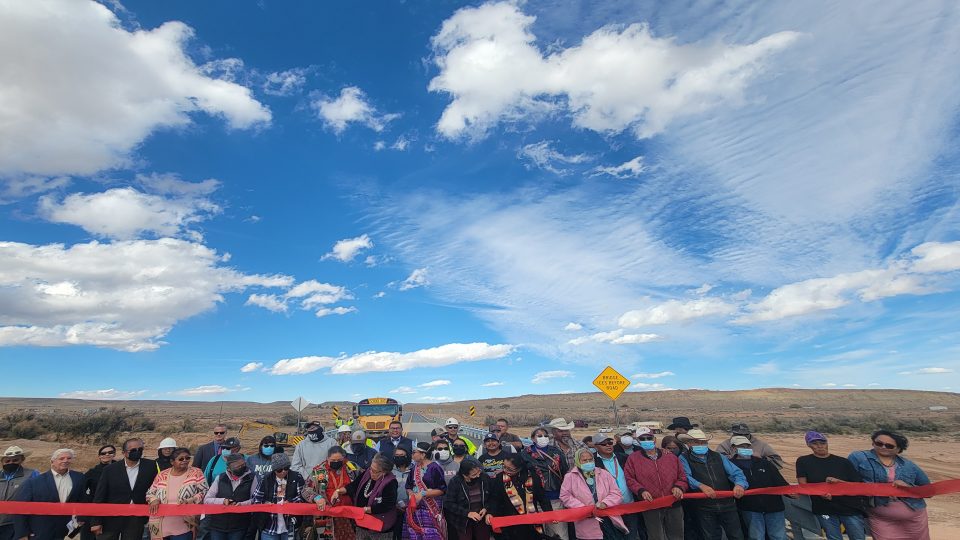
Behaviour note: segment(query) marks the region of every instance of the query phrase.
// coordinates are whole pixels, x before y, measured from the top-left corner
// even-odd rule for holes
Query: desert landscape
[[[756,434],[774,446],[786,460],[785,478],[795,481],[793,462],[808,451],[802,439],[806,429],[819,429],[830,436],[831,451],[840,456],[869,446],[868,433],[880,426],[902,430],[912,441],[905,456],[919,464],[934,481],[960,477],[960,394],[895,390],[821,390],[761,389],[729,392],[699,391],[675,391],[625,394],[615,403],[621,425],[636,421],[661,421],[666,425],[672,417],[683,415],[702,425],[718,444],[734,420],[749,423]],[[287,402],[92,401],[64,399],[0,398],[0,447],[16,444],[31,452],[26,465],[46,469],[51,451],[66,446],[79,451],[77,469],[84,470],[95,463],[97,447],[107,442],[116,444],[133,435],[144,437],[148,448],[146,455],[151,458],[159,440],[172,435],[181,446],[195,447],[210,440],[210,428],[219,420],[229,425],[231,435],[236,435],[245,422],[258,421],[273,424],[280,431],[295,433],[296,413]],[[405,413],[416,412],[434,420],[455,416],[465,425],[481,427],[503,416],[511,421],[513,431],[525,437],[540,422],[557,416],[588,423],[573,432],[578,437],[594,434],[599,427],[614,427],[613,403],[600,393],[536,395],[446,403],[437,405],[405,404]],[[960,494],[930,499],[929,510],[934,538],[949,539],[960,524]],[[318,419],[331,426],[333,405],[349,412],[350,402],[326,402],[303,411],[303,419]],[[240,438],[245,450],[253,447],[270,429],[246,429]],[[471,405],[477,411],[474,417],[468,416]]]

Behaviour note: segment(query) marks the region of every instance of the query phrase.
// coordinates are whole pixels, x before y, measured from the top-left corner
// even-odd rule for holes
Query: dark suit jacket
[[[140,460],[138,474],[131,491],[124,458],[105,467],[98,482],[93,502],[98,503],[133,504],[146,504],[145,495],[157,474],[157,469],[155,461],[144,458]],[[94,517],[90,519],[92,525],[102,525],[105,533],[123,528],[124,517]],[[136,518],[146,523],[148,517]]]
[[[200,446],[197,450],[193,462],[193,466],[203,470],[205,470],[208,463],[216,454],[213,441]]]
[[[14,524],[14,538],[33,537],[33,540],[52,540],[56,538],[62,539],[67,533],[67,524],[71,518],[69,514],[64,516],[51,516],[17,515],[13,516]],[[15,495],[14,500],[25,502],[60,502],[59,495],[52,472],[48,471],[40,475],[30,479],[22,485]],[[84,474],[74,471],[68,471],[72,482],[72,487],[66,502],[83,502],[86,486]]]
[[[393,443],[389,436],[385,436],[380,441],[379,451],[384,454],[392,458],[395,448]],[[409,456],[412,452],[413,442],[409,437],[401,436],[398,446],[405,448]]]

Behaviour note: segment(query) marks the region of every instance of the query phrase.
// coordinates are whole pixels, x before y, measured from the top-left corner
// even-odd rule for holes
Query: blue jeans
[[[244,540],[244,538],[247,530],[223,531],[210,530],[208,534],[209,540]]]
[[[765,513],[745,511],[741,511],[742,518],[747,528],[747,534],[748,540],[787,540],[785,516],[785,512],[777,512]]]
[[[858,515],[846,516],[834,516],[816,515],[817,519],[821,527],[824,531],[828,540],[843,540],[840,526],[842,522],[846,533],[850,540],[865,540],[866,536],[864,522],[864,518]]]
[[[260,531],[260,540],[288,540],[289,536],[289,532],[280,533],[278,534],[274,534],[268,533],[264,531]]]
[[[193,532],[189,532],[179,535],[172,535],[163,537],[163,540],[193,540],[194,536]]]

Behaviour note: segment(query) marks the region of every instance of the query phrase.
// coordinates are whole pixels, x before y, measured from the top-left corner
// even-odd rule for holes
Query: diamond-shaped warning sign
[[[611,399],[616,400],[626,389],[630,385],[630,381],[610,366],[607,366],[596,378],[592,383]]]

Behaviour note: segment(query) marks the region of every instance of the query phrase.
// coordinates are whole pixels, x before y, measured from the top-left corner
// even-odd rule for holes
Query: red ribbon
[[[188,504],[180,505],[160,504],[156,514],[150,515],[149,505],[92,503],[62,503],[5,501],[0,503],[0,514],[51,515],[103,516],[107,517],[118,516],[162,517],[181,516],[190,516],[204,514],[231,514],[261,512],[291,515],[317,515],[351,519],[364,528],[381,532],[383,524],[381,520],[364,512],[362,508],[353,506],[341,507],[328,507],[321,511],[314,504],[302,503],[240,505],[230,505]]]
[[[745,491],[744,496],[765,495],[788,495],[792,494],[811,495],[899,497],[903,498],[924,498],[960,492],[960,478],[938,482],[923,486],[904,488],[896,487],[891,484],[867,483],[819,483],[752,489]],[[491,522],[494,532],[500,532],[503,527],[540,524],[555,522],[575,522],[594,516],[617,516],[670,507],[677,501],[673,496],[664,496],[649,502],[643,501],[619,505],[600,510],[590,506],[513,516],[493,517]],[[703,492],[684,493],[684,499],[703,499],[708,498]],[[733,491],[716,491],[716,498],[733,498]]]

